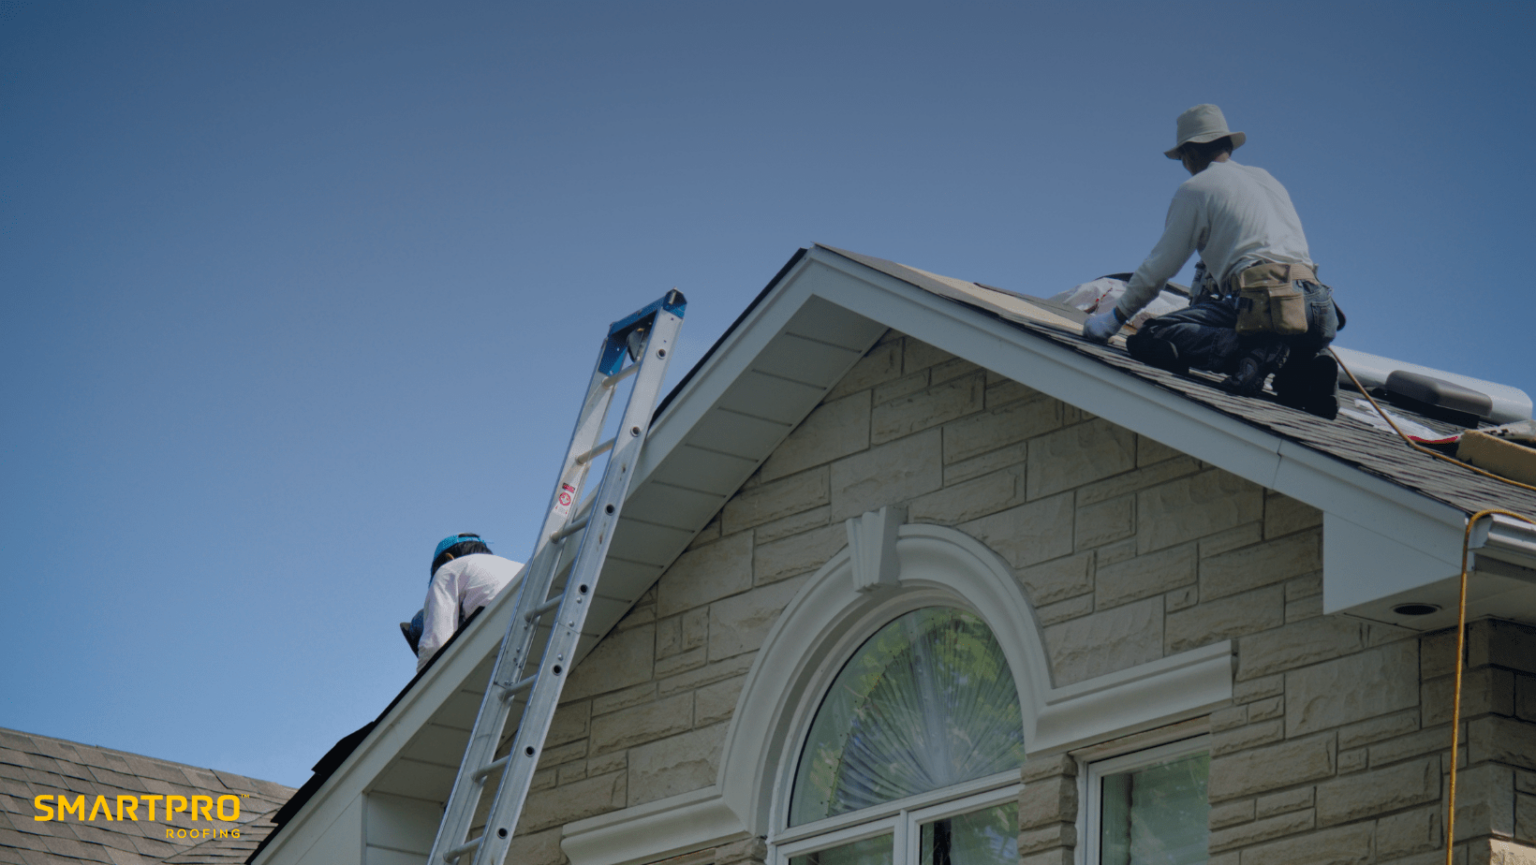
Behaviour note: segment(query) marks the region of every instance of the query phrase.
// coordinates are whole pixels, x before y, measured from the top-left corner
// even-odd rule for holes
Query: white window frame
[[[1017,801],[1022,786],[1017,771],[1003,773],[813,822],[781,831],[770,842],[769,865],[787,865],[793,857],[881,835],[892,834],[892,865],[915,865],[922,824]]]
[[[1102,820],[1102,781],[1106,777],[1125,773],[1200,753],[1209,753],[1211,737],[1206,734],[1091,762],[1080,768],[1079,801],[1086,804],[1083,814],[1083,844],[1079,846],[1080,854],[1079,865],[1100,865]]]

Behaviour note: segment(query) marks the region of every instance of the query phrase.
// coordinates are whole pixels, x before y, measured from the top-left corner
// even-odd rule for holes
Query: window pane
[[[931,608],[911,612],[888,624],[861,646],[837,677],[818,710],[799,761],[791,799],[790,825],[798,825],[1020,767],[1024,754],[1021,711],[1011,672],[993,635],[979,618],[956,609]]]
[[[1209,804],[1207,794],[1209,755],[1198,754],[1139,770],[1105,777],[1102,784],[1102,806],[1101,865],[1193,865],[1207,860]]]
[[[888,834],[854,842],[844,845],[790,858],[790,865],[893,865],[892,836]]]
[[[1019,805],[1015,802],[926,824],[921,827],[921,865],[1015,865],[1018,861],[1017,841],[1018,837],[1017,818]]]

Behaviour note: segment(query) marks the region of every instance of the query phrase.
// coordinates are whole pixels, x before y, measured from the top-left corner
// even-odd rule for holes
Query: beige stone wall
[[[807,577],[847,543],[843,520],[887,504],[907,504],[909,522],[948,524],[979,539],[1008,560],[1036,610],[1056,684],[1070,684],[1209,643],[1233,638],[1239,650],[1235,703],[1212,716],[1212,861],[1230,865],[1278,865],[1290,862],[1383,862],[1420,855],[1438,843],[1448,722],[1440,715],[1448,661],[1440,644],[1403,630],[1321,615],[1321,518],[1317,511],[894,332],[879,342],[775,453],[571,677],[520,828],[520,861],[558,863],[560,825],[714,784],[725,731],[747,671],[770,626]],[[1507,661],[1479,666],[1483,709],[1469,725],[1473,761],[1461,797],[1471,805],[1457,836],[1529,840],[1536,821],[1536,738],[1514,709],[1536,718],[1536,693]],[[1077,801],[1073,760],[1037,763],[1021,810],[1022,852],[1028,862],[1071,862]],[[1030,796],[1053,805],[1035,814]],[[1509,695],[1494,708],[1499,687]]]

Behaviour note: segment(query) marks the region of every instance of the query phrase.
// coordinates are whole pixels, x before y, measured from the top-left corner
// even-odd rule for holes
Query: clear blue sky
[[[1139,263],[1154,244],[1182,168],[1162,157],[1183,108],[1215,101],[1250,139],[1236,159],[1267,168],[1291,189],[1322,272],[1351,317],[1340,344],[1535,390],[1531,276],[1536,6],[1530,3],[441,3],[0,2],[0,538],[8,649],[0,678],[0,725],[297,784],[334,740],[373,718],[414,671],[395,624],[421,605],[432,545],[450,531],[479,530],[512,559],[528,550],[603,326],[677,285],[691,300],[673,377],[690,367],[799,246],[821,242],[1042,296]]]

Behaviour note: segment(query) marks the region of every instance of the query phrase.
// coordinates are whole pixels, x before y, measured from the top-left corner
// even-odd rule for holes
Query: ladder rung
[[[493,762],[485,766],[473,773],[473,780],[478,782],[507,764],[511,759],[510,754]]]
[[[574,461],[578,465],[583,465],[611,450],[615,446],[616,439],[609,439],[590,450],[577,456]]]
[[[640,363],[632,363],[627,367],[614,374],[607,377],[602,381],[602,386],[606,388],[611,388],[626,378],[636,373],[640,367]]]
[[[545,613],[557,608],[564,599],[564,593],[562,592],[541,604],[525,616],[526,621],[532,621]]]
[[[445,853],[443,858],[445,862],[452,862],[464,854],[473,850],[480,846],[484,840],[484,834],[478,838],[472,840],[467,843],[452,849]]]
[[[530,688],[539,677],[535,674],[509,686],[503,696],[503,700],[509,701],[518,694]]]
[[[585,528],[588,524],[590,519],[590,515],[567,525],[551,535],[551,542],[558,542],[569,536],[578,532]]]

